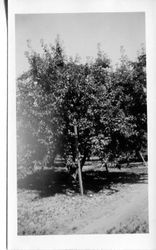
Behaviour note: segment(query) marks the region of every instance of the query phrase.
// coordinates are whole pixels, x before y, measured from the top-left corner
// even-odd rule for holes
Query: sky
[[[37,52],[42,53],[41,44],[40,42],[42,38],[46,44],[53,44],[58,34],[63,44],[66,55],[75,57],[76,55],[80,56],[82,62],[85,62],[87,57],[91,57],[95,58],[97,54],[97,49],[99,42],[101,48],[108,56],[111,60],[113,66],[119,61],[120,55],[120,48],[123,46],[127,55],[131,60],[135,60],[138,51],[143,44],[145,47],[145,17],[144,13],[132,12],[134,13],[86,13],[54,14],[16,14],[15,24],[16,32],[16,74],[18,76],[28,69],[29,64],[25,56],[25,51],[28,51],[27,40],[31,40],[31,47]]]

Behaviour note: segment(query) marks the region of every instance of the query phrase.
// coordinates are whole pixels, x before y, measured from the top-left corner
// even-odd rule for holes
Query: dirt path
[[[77,232],[81,234],[92,233],[121,233],[119,232],[125,233],[128,228],[129,232],[139,231],[139,227],[145,227],[148,220],[148,209],[147,188],[147,184],[135,184],[137,185],[130,186],[123,190],[119,193],[114,194],[111,198],[107,200],[99,207],[93,211],[91,217],[86,218],[85,222],[86,226],[81,227],[81,225],[79,225]]]

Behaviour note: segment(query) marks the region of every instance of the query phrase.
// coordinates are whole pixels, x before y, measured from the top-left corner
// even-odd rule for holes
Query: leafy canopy
[[[60,154],[66,161],[71,155],[74,162],[76,155],[75,149],[74,120],[76,120],[78,128],[78,145],[80,153],[82,156],[81,165],[83,166],[87,158],[94,154],[100,158],[104,163],[113,162],[119,162],[124,158],[146,147],[146,134],[147,126],[146,115],[146,56],[144,51],[141,52],[135,62],[130,62],[125,55],[122,55],[120,64],[114,71],[111,67],[110,61],[104,53],[99,49],[96,58],[94,62],[84,64],[72,59],[68,59],[65,55],[59,39],[57,39],[54,46],[50,45],[49,47],[42,42],[43,55],[38,54],[32,50],[26,54],[30,66],[28,71],[20,76],[17,80],[17,130],[18,152],[18,164],[27,166],[35,160],[41,161],[46,155],[49,162],[53,162],[56,155]]]

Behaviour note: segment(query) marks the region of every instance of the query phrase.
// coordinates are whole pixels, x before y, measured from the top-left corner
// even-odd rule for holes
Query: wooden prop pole
[[[75,119],[74,121],[74,132],[75,136],[76,152],[76,156],[78,167],[78,174],[79,180],[80,192],[82,196],[84,194],[83,187],[82,174],[80,160],[80,153],[78,147],[78,139],[77,124]]]

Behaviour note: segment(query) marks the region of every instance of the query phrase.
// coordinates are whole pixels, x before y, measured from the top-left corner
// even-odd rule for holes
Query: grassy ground
[[[98,162],[94,162],[94,170],[93,168],[93,164],[89,163],[84,168],[83,177],[85,192],[84,196],[79,196],[79,188],[77,184],[74,184],[71,178],[64,168],[58,168],[51,170],[46,169],[42,172],[37,172],[18,181],[18,235],[27,235],[64,234],[74,234],[105,233],[109,234],[116,233],[146,233],[149,231],[148,226],[148,213],[147,170],[148,169],[143,166],[134,165],[128,168],[116,169],[111,169],[108,176],[105,171],[99,167]]]

